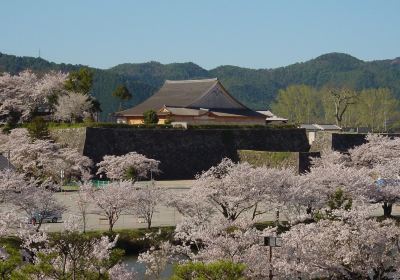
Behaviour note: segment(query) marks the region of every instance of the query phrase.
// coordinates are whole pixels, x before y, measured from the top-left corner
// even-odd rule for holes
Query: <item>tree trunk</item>
[[[113,228],[114,224],[111,218],[109,218],[109,232],[113,232]]]
[[[86,233],[86,215],[83,215],[83,233]]]
[[[258,203],[256,203],[254,207],[254,210],[252,216],[252,220],[254,220],[256,216],[257,209],[258,205]]]
[[[392,215],[391,216],[392,210],[392,203],[384,202],[382,206],[384,213],[384,217],[387,218],[391,217]]]

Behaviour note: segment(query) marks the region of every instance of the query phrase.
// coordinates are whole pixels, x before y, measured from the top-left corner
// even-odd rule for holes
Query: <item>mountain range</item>
[[[391,89],[394,95],[400,99],[400,58],[370,61],[364,61],[343,53],[328,53],[308,61],[272,69],[252,69],[228,65],[220,66],[211,70],[207,70],[192,62],[163,64],[157,62],[137,63],[124,63],[108,69],[91,68],[94,73],[94,79],[92,94],[100,101],[102,110],[101,120],[105,121],[110,120],[110,114],[118,109],[120,102],[110,95],[118,85],[125,84],[134,97],[124,104],[124,108],[130,107],[143,101],[160,88],[166,79],[173,80],[217,77],[228,90],[233,95],[243,103],[254,109],[267,109],[274,100],[279,90],[293,84],[305,84],[318,88],[326,86],[344,86],[357,89],[385,87]],[[22,57],[0,53],[0,72],[9,72],[14,74],[26,69],[41,73],[53,70],[68,72],[78,69],[84,65],[76,65],[50,62],[42,58]]]

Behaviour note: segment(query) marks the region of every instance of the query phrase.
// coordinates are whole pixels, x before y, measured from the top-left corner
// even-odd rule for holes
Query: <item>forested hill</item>
[[[107,121],[107,116],[118,108],[119,102],[110,95],[118,84],[125,84],[135,97],[128,103],[124,105],[127,107],[139,103],[155,92],[163,83],[167,79],[186,79],[218,77],[229,91],[242,102],[253,108],[259,109],[267,107],[273,101],[279,90],[293,84],[306,84],[314,87],[333,86],[345,86],[357,89],[384,87],[390,88],[398,99],[400,96],[400,58],[366,62],[346,54],[336,53],[329,53],[308,61],[274,69],[251,69],[232,66],[221,66],[211,70],[206,70],[193,63],[183,63],[161,64],[157,62],[134,64],[126,63],[104,70],[92,68],[95,74],[93,90],[93,95],[101,102],[103,111],[102,119]],[[7,72],[16,73],[25,69],[31,69],[38,72],[53,70],[69,71],[77,69],[83,65],[60,64],[52,63],[40,58],[20,57],[0,53],[0,72]]]

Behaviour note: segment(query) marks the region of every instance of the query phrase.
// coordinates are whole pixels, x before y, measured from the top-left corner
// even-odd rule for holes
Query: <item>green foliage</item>
[[[114,250],[111,254],[110,259],[106,261],[93,260],[93,262],[87,262],[82,260],[82,258],[78,258],[73,265],[77,268],[74,270],[66,272],[61,269],[57,269],[52,265],[58,256],[57,252],[47,254],[39,253],[38,256],[38,262],[34,264],[28,264],[13,272],[11,279],[16,280],[45,279],[47,275],[51,280],[55,275],[57,279],[61,279],[66,280],[70,279],[83,280],[109,280],[109,276],[107,270],[120,261],[122,257],[122,253],[118,250]],[[73,254],[82,253],[74,251]],[[93,269],[89,269],[90,266]]]
[[[119,236],[116,246],[117,249],[123,249],[127,255],[136,255],[147,250],[152,246],[158,245],[163,241],[173,241],[174,227],[155,227],[150,229],[145,228],[141,229],[127,229],[115,230],[114,233],[107,232],[95,231],[87,232],[86,234],[91,237],[94,238],[94,237],[98,238],[105,234],[113,239],[117,233]],[[154,238],[146,238],[146,234],[150,234],[148,233],[153,233]]]
[[[243,264],[239,264],[228,261],[221,260],[213,263],[205,264],[201,262],[192,262],[185,264],[175,266],[174,274],[171,279],[174,280],[242,280],[246,279],[244,273],[246,266]]]
[[[329,53],[303,63],[298,63],[274,69],[250,69],[232,66],[222,66],[208,71],[193,63],[174,63],[165,65],[155,62],[135,64],[122,64],[107,70],[103,70],[91,68],[93,72],[93,85],[91,94],[99,100],[103,106],[101,116],[101,121],[111,121],[109,114],[118,110],[119,102],[111,94],[119,84],[125,84],[129,91],[135,93],[132,99],[126,102],[126,106],[133,106],[145,100],[161,87],[166,79],[174,80],[218,77],[230,93],[245,104],[255,109],[264,109],[272,104],[279,91],[291,85],[306,85],[319,90],[325,87],[348,87],[358,91],[371,88],[389,88],[395,98],[400,98],[400,63],[392,60],[385,60],[365,62],[349,55],[340,53]],[[82,65],[60,64],[52,63],[40,58],[26,57],[18,57],[0,53],[0,72],[6,71],[14,74],[26,69],[31,69],[36,72],[42,73],[52,70],[57,70],[65,72],[78,71]]]
[[[350,195],[346,193],[340,188],[338,188],[335,192],[330,195],[327,203],[328,205],[328,209],[323,210],[319,210],[313,213],[313,218],[310,222],[317,221],[327,219],[334,220],[338,218],[337,216],[333,214],[333,210],[337,210],[340,209],[348,211],[351,210],[352,206],[352,199]]]
[[[101,113],[102,111],[101,104],[96,98],[92,97],[90,97],[90,101],[92,106],[91,107],[91,112],[94,113]]]
[[[79,128],[83,128],[87,127],[94,128],[113,128],[136,129],[172,129],[172,125],[154,124],[139,124],[135,125],[119,123],[111,123],[97,122],[85,121],[87,122],[79,123],[64,123],[50,122],[49,125],[49,130],[56,129]]]
[[[0,262],[0,279],[5,279],[3,280],[10,279],[16,279],[14,278],[13,278],[13,274],[16,269],[22,265],[22,259],[19,250],[12,248],[6,247],[6,251],[8,255],[9,256],[5,259],[1,259]]]
[[[331,210],[342,209],[346,210],[350,210],[352,206],[352,198],[347,194],[340,188],[338,188],[329,198],[328,202],[328,206],[330,209]]]
[[[336,123],[340,126],[345,127],[367,127],[376,132],[385,132],[399,125],[397,120],[400,120],[399,107],[399,101],[392,94],[390,90],[386,88],[366,89],[359,92],[342,88],[340,89],[323,88],[319,90],[305,85],[295,85],[279,91],[276,101],[273,105],[273,111],[279,115],[288,118],[290,122],[303,123]]]
[[[28,131],[31,138],[34,139],[47,139],[50,137],[48,124],[47,123],[42,117],[35,117],[27,126]]]
[[[144,119],[144,124],[157,124],[159,120],[159,119],[156,112],[153,110],[148,110],[143,113]]]
[[[269,125],[271,124],[265,125],[233,125],[209,124],[205,124],[203,125],[189,125],[188,124],[187,129],[235,129],[233,130],[240,129],[285,129],[289,128],[289,129],[293,128],[297,128],[297,126],[293,124],[283,124]]]
[[[276,114],[288,118],[289,122],[296,123],[311,123],[319,118],[322,114],[321,109],[321,101],[319,97],[319,93],[313,88],[309,86],[305,85],[294,85],[288,87],[284,89],[279,90],[276,100],[272,107],[272,111]]]
[[[170,125],[174,120],[169,117],[167,117],[164,122],[165,125]]]
[[[8,133],[13,129],[18,127],[20,118],[21,118],[21,113],[14,111],[11,110],[8,115],[6,121],[6,123],[2,130],[3,130],[4,133]]]
[[[182,129],[180,128],[175,128],[170,124],[129,124],[117,123],[95,122],[87,121],[82,123],[73,123],[53,122],[49,122],[48,125],[50,130],[53,129],[78,128],[86,127],[109,128],[115,128],[138,129]],[[291,124],[283,124],[281,125],[188,125],[188,129],[222,129],[226,130],[249,129],[292,129],[298,126]]]
[[[65,83],[65,88],[70,91],[77,92],[87,95],[88,95],[92,87],[93,81],[93,71],[86,67],[81,67],[79,70],[70,72],[67,80]]]
[[[133,166],[129,167],[126,171],[125,175],[125,179],[130,180],[132,180],[136,178],[137,174],[137,173],[136,169]]]
[[[124,253],[123,249],[113,249],[110,254],[110,258],[103,260],[94,256],[88,260],[88,254],[93,248],[93,239],[97,239],[101,237],[103,233],[88,234],[84,234],[76,232],[64,231],[65,232],[50,233],[50,246],[57,251],[46,253],[40,253],[37,255],[38,261],[34,263],[23,263],[19,249],[22,241],[15,237],[0,238],[0,246],[5,249],[9,255],[7,259],[0,261],[0,279],[24,280],[37,279],[43,279],[48,277],[52,279],[80,279],[82,280],[99,279],[109,280],[107,270],[120,262]],[[68,272],[64,271],[60,265],[59,269],[53,265],[56,258],[66,256],[72,261],[68,264],[71,268]],[[145,235],[144,233],[137,235],[139,236]],[[112,239],[116,236],[110,236]],[[42,246],[38,243],[37,246]]]
[[[123,101],[127,101],[131,99],[132,97],[131,93],[129,91],[126,86],[122,85],[119,85],[112,94],[112,96],[117,98],[121,101],[120,102],[119,110],[122,110],[122,103]]]
[[[359,95],[358,101],[348,116],[352,121],[358,125],[368,127],[374,132],[386,131],[395,124],[394,120],[400,120],[399,111],[399,101],[393,97],[392,92],[386,88],[379,88],[377,89],[370,89],[362,90]]]
[[[243,150],[238,150],[238,154],[240,162],[247,162],[255,166],[267,166],[272,168],[287,167],[285,168],[293,167],[298,165],[298,153],[294,152],[273,152],[265,151]]]
[[[111,95],[119,99],[124,101],[128,100],[132,98],[132,96],[127,88],[123,85],[119,85]]]

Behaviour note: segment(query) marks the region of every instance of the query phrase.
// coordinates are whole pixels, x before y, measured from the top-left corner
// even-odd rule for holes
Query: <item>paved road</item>
[[[181,221],[182,217],[174,208],[169,208],[164,206],[160,206],[156,208],[152,224],[154,226],[174,226]],[[87,223],[87,230],[108,230],[108,221],[103,216],[99,215],[99,210],[93,205],[89,205],[89,213]],[[131,214],[123,214],[115,225],[114,229],[140,228],[144,228],[148,225],[135,216]],[[193,181],[189,180],[185,180],[183,181],[157,181],[156,185],[166,188],[170,192],[178,194],[189,190]],[[77,195],[76,192],[66,192],[62,193],[56,193],[56,197],[69,209],[62,215],[65,217],[69,214],[78,214],[76,204]],[[53,224],[49,223],[44,225],[48,231],[61,231],[63,228],[63,222]],[[275,213],[268,213],[261,216],[260,218],[265,221],[273,221],[275,218]],[[400,206],[395,206],[392,212],[396,215],[400,215]],[[383,213],[381,207],[378,206],[374,215],[382,215]],[[146,182],[140,182],[137,184],[146,184]]]
[[[170,208],[163,206],[158,206],[154,215],[152,223],[153,226],[173,226],[181,221],[181,216],[174,208]],[[90,204],[88,211],[89,214],[87,218],[87,230],[108,230],[108,222],[105,217],[100,215],[100,211],[94,204]],[[67,207],[67,211],[63,215],[64,218],[70,214],[80,215],[76,206],[77,192],[61,192],[56,194],[56,198]],[[122,215],[116,223],[113,229],[140,228],[144,228],[148,225],[132,214],[127,213]],[[170,192],[178,194],[189,190],[192,183],[191,179],[181,181],[157,181],[156,185],[166,188]],[[63,229],[63,223],[60,222],[55,224],[50,223],[44,224],[49,231],[59,231]],[[138,182],[139,186],[148,182]]]

